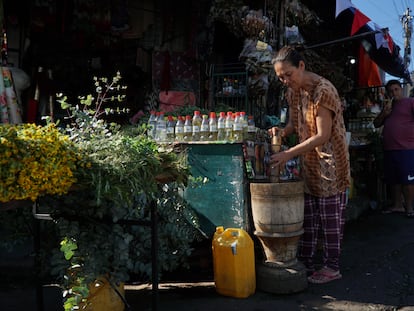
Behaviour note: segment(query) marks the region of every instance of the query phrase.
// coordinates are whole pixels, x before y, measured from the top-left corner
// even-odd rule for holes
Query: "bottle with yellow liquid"
[[[183,140],[186,141],[191,141],[192,139],[193,130],[192,127],[192,118],[190,115],[186,115],[183,129],[183,133],[184,135]]]
[[[216,141],[218,136],[218,126],[217,122],[216,113],[214,112],[210,112],[209,125],[209,141]]]
[[[175,127],[175,140],[180,142],[184,141],[184,120],[183,116],[178,116],[177,121]]]
[[[217,123],[217,140],[220,141],[224,141],[226,138],[226,133],[225,124],[226,116],[225,112],[220,112],[219,117]]]
[[[210,132],[209,127],[209,122],[208,115],[202,115],[202,120],[200,128],[200,141],[208,141],[209,139]]]
[[[228,142],[232,142],[233,140],[233,124],[234,120],[233,116],[233,112],[229,111],[228,111],[226,116],[225,123],[225,140]]]
[[[240,116],[240,112],[236,112],[235,115],[235,117],[233,123],[233,129],[232,138],[234,142],[242,142],[243,140],[243,125],[242,120]]]
[[[200,139],[200,134],[202,119],[200,112],[201,111],[194,111],[194,113],[192,121],[192,140],[195,141],[199,141]]]

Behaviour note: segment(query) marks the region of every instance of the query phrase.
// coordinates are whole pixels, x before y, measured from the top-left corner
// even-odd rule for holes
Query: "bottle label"
[[[216,132],[217,130],[217,125],[210,125],[210,131],[212,132]]]
[[[201,130],[203,132],[208,132],[209,130],[209,125],[201,125],[200,131]]]
[[[173,134],[174,132],[174,128],[172,127],[167,127],[167,134]]]
[[[175,130],[176,133],[183,133],[184,132],[184,128],[182,127],[176,127]]]
[[[191,133],[192,131],[192,126],[187,125],[185,126],[184,127],[184,133]]]
[[[192,126],[192,132],[195,133],[199,133],[200,131],[200,127],[198,126]]]
[[[284,106],[281,110],[280,115],[280,123],[284,123],[282,124],[286,123],[287,112],[287,108],[285,107]]]
[[[236,122],[233,126],[233,130],[236,131],[241,131],[242,129],[242,125],[237,123]]]

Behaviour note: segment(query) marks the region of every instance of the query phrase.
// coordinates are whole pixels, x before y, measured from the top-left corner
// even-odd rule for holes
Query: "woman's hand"
[[[291,154],[290,156],[288,149],[284,151],[278,152],[271,155],[269,161],[272,167],[275,166],[284,166],[286,162],[292,158]]]

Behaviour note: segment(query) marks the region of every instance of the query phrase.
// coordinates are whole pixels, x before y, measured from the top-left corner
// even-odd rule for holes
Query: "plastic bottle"
[[[245,112],[243,110],[241,113],[240,111],[240,116],[242,124],[243,134],[243,140],[245,140],[248,136],[248,120]]]
[[[248,120],[248,135],[247,139],[251,141],[255,141],[256,139],[256,128],[254,118],[252,115],[249,115]]]
[[[236,112],[235,114],[235,118],[234,119],[233,124],[232,141],[237,142],[242,142],[243,140],[243,126],[242,121],[240,116],[240,112]]]
[[[186,115],[183,132],[184,136],[184,141],[191,141],[192,139],[192,118],[190,115]]]
[[[201,116],[200,111],[194,111],[194,113],[192,121],[192,140],[195,141],[199,141],[200,139],[200,132],[202,119]]]
[[[209,122],[208,115],[202,115],[202,120],[200,128],[200,141],[208,141],[209,139],[210,132],[209,129]]]
[[[173,142],[175,139],[175,123],[174,119],[172,115],[169,115],[168,118],[166,129],[166,140],[169,142]]]
[[[280,123],[281,127],[284,127],[286,125],[289,115],[289,109],[288,104],[286,100],[283,100],[282,105],[280,112]]]
[[[148,128],[147,135],[152,138],[155,139],[156,127],[156,110],[155,112],[154,110],[150,112],[150,116],[148,120]]]
[[[225,112],[220,112],[217,124],[218,133],[217,134],[217,140],[220,141],[224,141],[226,137],[225,132],[225,121],[226,117]]]
[[[157,110],[155,113],[155,118],[154,133],[153,131],[154,136],[154,140],[158,140],[157,129],[157,125],[160,114],[159,110],[158,112]]]
[[[177,123],[176,121],[175,128],[175,140],[180,142],[184,141],[184,123],[185,121],[183,116],[178,116]]]
[[[216,113],[214,112],[210,112],[209,125],[209,130],[210,134],[209,137],[209,141],[216,141],[218,136],[218,131]]]
[[[154,140],[161,142],[165,142],[167,138],[167,123],[164,117],[164,113],[162,112],[158,112],[160,113],[157,113],[156,132],[156,139]]]
[[[228,110],[225,122],[225,140],[229,142],[232,142],[233,140],[233,114],[230,110],[229,112]]]

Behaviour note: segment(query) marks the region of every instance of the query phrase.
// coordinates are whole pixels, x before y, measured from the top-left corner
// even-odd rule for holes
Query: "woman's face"
[[[276,74],[281,82],[288,87],[294,90],[300,89],[302,82],[302,74],[304,70],[304,62],[300,60],[298,68],[294,66],[289,62],[285,61],[283,62],[276,62],[274,65],[274,69]]]

